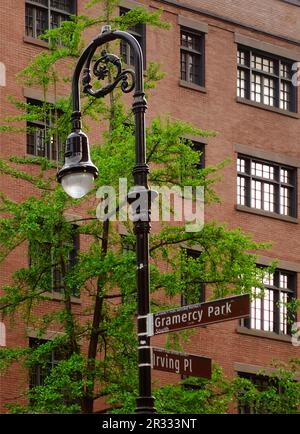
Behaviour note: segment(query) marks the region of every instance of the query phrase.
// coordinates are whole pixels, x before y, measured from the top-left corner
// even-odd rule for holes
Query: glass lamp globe
[[[73,198],[78,199],[84,196],[93,188],[94,180],[94,174],[87,172],[76,172],[67,174],[62,178],[61,183],[64,190],[67,194]]]

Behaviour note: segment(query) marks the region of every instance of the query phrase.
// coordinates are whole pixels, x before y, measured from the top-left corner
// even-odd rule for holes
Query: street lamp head
[[[66,142],[65,157],[65,164],[59,171],[57,175],[57,180],[61,183],[64,190],[67,194],[73,198],[80,198],[87,194],[92,189],[94,180],[98,177],[98,169],[91,161],[90,156],[88,138],[86,134],[79,129],[75,129],[68,137]]]

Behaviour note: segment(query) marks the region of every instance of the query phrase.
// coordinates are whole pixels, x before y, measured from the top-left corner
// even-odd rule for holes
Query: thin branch
[[[156,151],[159,144],[158,140],[155,145],[153,147],[148,154],[148,156],[146,160],[147,165],[151,160],[151,158],[155,151]]]
[[[150,252],[157,249],[168,245],[172,245],[179,244],[183,242],[191,241],[196,240],[194,241],[199,240],[198,237],[192,237],[188,238],[184,238],[177,240],[169,240],[165,241],[161,240],[159,244],[154,245],[150,248]]]
[[[34,298],[46,292],[50,292],[46,289],[36,293],[21,297],[17,302],[18,305],[26,301]],[[12,303],[8,303],[5,305],[0,306],[0,310],[3,310],[8,307],[13,306],[16,304],[17,303],[13,302],[10,302]]]

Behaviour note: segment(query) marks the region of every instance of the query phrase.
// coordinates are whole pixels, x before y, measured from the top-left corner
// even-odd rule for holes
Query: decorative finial
[[[111,30],[111,26],[109,25],[104,25],[101,30],[101,34],[108,32],[112,31]]]

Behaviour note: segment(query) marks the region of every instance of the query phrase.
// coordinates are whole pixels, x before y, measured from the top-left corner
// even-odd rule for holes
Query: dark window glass
[[[44,386],[47,378],[51,373],[52,369],[53,369],[61,362],[68,359],[70,355],[70,352],[65,344],[60,347],[46,353],[45,351],[43,358],[38,362],[31,366],[29,372],[29,389],[33,389],[38,386]],[[66,385],[60,389],[58,388],[56,392],[60,393],[60,398],[65,405],[72,405],[77,404],[79,407],[79,400],[72,397],[74,392]],[[29,338],[29,348],[35,349],[42,345],[46,344],[48,342],[46,340],[33,338]],[[31,405],[34,405],[36,400],[35,395],[30,395],[30,401]]]
[[[196,165],[197,169],[201,169],[205,168],[205,145],[202,143],[196,141],[192,141],[192,146],[190,147],[194,150],[199,152],[200,153],[198,162]],[[184,138],[184,140],[186,143],[186,144],[190,143],[190,140],[186,139],[186,142]]]
[[[36,244],[30,243],[29,248],[29,266],[39,265],[41,261],[45,261],[45,258],[51,258],[51,263],[48,270],[51,272],[51,279],[49,279],[52,284],[52,292],[63,292],[64,289],[63,274],[61,263],[61,259],[58,255],[57,249],[50,243],[45,243]],[[79,250],[80,250],[80,242],[78,229],[74,224],[70,241],[71,242],[63,244],[69,246],[68,255],[66,262],[66,272],[70,272],[77,263]],[[72,291],[72,295],[76,297],[80,296],[79,292],[75,287]]]
[[[47,158],[53,160],[59,160],[61,156],[62,146],[62,142],[57,134],[55,126],[57,117],[60,113],[56,111],[48,104],[43,108],[42,102],[28,99],[27,103],[41,109],[39,114],[36,116],[40,119],[34,122],[27,121],[27,152],[28,154]]]
[[[50,27],[52,28],[56,28],[60,27],[62,21],[64,21],[64,17],[60,14],[55,12],[51,12],[51,15],[50,20],[51,18]]]
[[[38,38],[48,29],[59,27],[62,21],[65,21],[69,19],[70,14],[75,13],[76,5],[75,0],[35,0],[25,3],[25,31],[26,35],[34,38]]]
[[[48,19],[47,11],[36,8],[35,11],[35,23],[36,37],[38,37],[44,33],[47,29]]]
[[[131,238],[125,235],[121,235],[121,241],[122,253],[126,254],[130,252],[134,252],[136,251],[135,244],[135,239],[133,242]]]
[[[264,282],[265,288],[263,292],[260,288],[253,288],[253,294],[255,295],[251,303],[251,315],[249,319],[242,320],[242,324],[249,328],[286,335],[291,333],[292,314],[288,310],[288,304],[296,296],[296,274],[294,273],[283,270],[277,270],[273,273],[266,277]]]
[[[296,6],[300,6],[300,0],[283,0],[284,2],[289,3]]]
[[[70,0],[51,0],[50,3],[50,7],[51,7],[65,11],[69,12],[70,14],[73,10],[73,2]]]
[[[197,142],[193,141],[194,149],[200,152],[201,152],[200,158],[199,159],[199,163],[197,164],[197,168],[200,169],[206,168],[205,167],[205,145],[202,143]]]
[[[204,86],[204,34],[199,33],[189,30],[185,29],[181,29],[181,49],[180,53],[181,59],[181,80],[191,83],[199,85]]]
[[[48,0],[32,0],[31,3],[37,3],[44,6],[48,6]]]
[[[26,35],[32,37],[34,37],[34,26],[33,21],[34,17],[33,8],[32,6],[26,5],[25,12],[25,27]]]
[[[51,253],[52,257],[52,290],[55,292],[62,292],[64,288],[63,274],[59,258],[57,258],[54,250],[52,249]],[[78,231],[75,225],[72,233],[71,248],[69,252],[67,264],[67,272],[71,270],[75,266],[77,262],[79,249],[80,248],[79,243],[79,235]],[[74,289],[72,295],[75,296],[79,296],[78,290]]]
[[[145,54],[146,48],[146,28],[144,24],[137,24],[126,30],[135,37],[139,43],[141,47],[143,55],[144,69],[146,64],[146,58]],[[133,52],[130,47],[125,41],[121,41],[120,46],[120,51],[121,57],[125,64],[133,66],[134,64],[134,56]],[[120,16],[126,14],[129,10],[124,8],[120,8]]]
[[[206,301],[205,300],[205,285],[204,283],[200,283],[198,287],[199,291],[197,291],[196,299],[191,299],[189,296],[189,287],[194,288],[195,284],[193,282],[189,283],[189,277],[186,273],[188,272],[184,271],[182,276],[183,278],[186,282],[186,290],[181,296],[181,305],[184,306],[190,304],[198,303]],[[183,255],[184,261],[195,260],[196,260],[200,257],[201,253],[201,252],[191,249],[184,249],[182,253]]]
[[[293,61],[273,56],[243,47],[239,47],[237,53],[237,96],[243,98],[272,107],[276,107],[288,111],[296,112],[296,89],[292,84],[292,67]]]
[[[66,359],[66,354],[63,350],[59,351],[52,351],[48,356],[45,364],[41,365],[42,364],[37,364],[30,368],[30,374],[29,387],[32,388],[38,386],[42,386],[44,383],[46,378],[50,373],[53,368],[62,360]],[[29,348],[36,348],[41,345],[48,341],[44,340],[33,338],[29,338]]]
[[[254,208],[286,216],[296,217],[297,213],[296,200],[296,172],[295,168],[289,167],[250,157],[238,155],[237,162],[237,201],[238,205],[248,206]]]
[[[257,390],[261,392],[266,390],[271,385],[270,381],[270,377],[262,375],[258,375],[246,373],[239,372],[238,375],[239,377],[244,378],[249,380],[253,383]],[[266,413],[262,408],[260,412],[254,408],[255,407],[248,404],[243,403],[241,398],[238,405],[238,412],[241,414],[253,414]],[[274,383],[274,378],[273,381]]]

